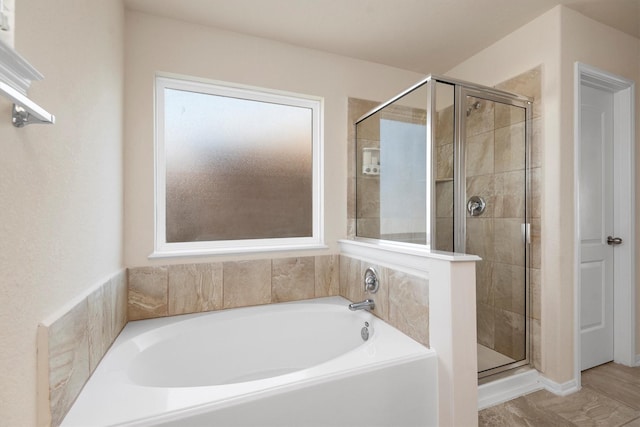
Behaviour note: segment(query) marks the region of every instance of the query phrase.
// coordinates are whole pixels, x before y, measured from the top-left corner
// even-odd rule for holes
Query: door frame
[[[614,142],[614,232],[616,236],[623,236],[625,244],[616,247],[614,262],[614,361],[627,366],[637,366],[635,330],[636,330],[636,314],[635,233],[635,104],[635,85],[633,81],[580,62],[575,62],[574,73],[574,378],[579,389],[581,385],[580,284],[580,261],[581,257],[579,205],[580,189],[581,94],[581,86],[585,84],[603,89],[612,93],[614,98]]]

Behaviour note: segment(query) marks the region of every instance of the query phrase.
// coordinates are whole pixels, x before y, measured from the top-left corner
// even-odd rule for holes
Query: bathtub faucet
[[[373,300],[371,299],[367,299],[361,302],[353,303],[349,304],[349,309],[352,311],[361,310],[365,309],[368,310],[372,310],[375,308],[375,304]]]

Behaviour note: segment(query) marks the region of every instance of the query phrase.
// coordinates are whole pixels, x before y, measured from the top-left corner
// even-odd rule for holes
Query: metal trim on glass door
[[[456,87],[455,128],[455,142],[454,157],[455,161],[454,174],[456,182],[454,196],[455,252],[466,252],[467,212],[467,203],[469,198],[476,195],[466,195],[466,179],[465,160],[467,111],[465,107],[467,97],[480,98],[491,102],[504,104],[525,109],[525,164],[524,175],[525,209],[524,218],[525,230],[530,224],[530,158],[531,124],[532,115],[531,102],[515,99],[464,87]],[[524,359],[479,372],[478,377],[482,378],[522,366],[529,365],[531,360],[530,321],[529,274],[530,262],[529,258],[530,250],[530,244],[528,240],[523,240],[525,259],[525,273],[524,282],[525,302],[524,313],[525,327],[524,336],[525,355]]]

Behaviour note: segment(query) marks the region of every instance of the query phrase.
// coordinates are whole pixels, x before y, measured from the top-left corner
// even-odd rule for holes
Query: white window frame
[[[155,142],[154,146],[155,156],[155,238],[154,251],[148,258],[156,258],[262,252],[328,248],[324,243],[323,174],[323,118],[324,98],[231,83],[163,73],[158,73],[155,78]],[[166,165],[164,135],[164,89],[172,89],[265,102],[298,107],[309,108],[312,112],[312,229],[312,237],[277,238],[184,242],[166,242]]]

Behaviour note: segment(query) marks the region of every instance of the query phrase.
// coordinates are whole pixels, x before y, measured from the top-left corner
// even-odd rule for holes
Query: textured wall
[[[144,119],[127,121],[125,129],[125,258],[127,266],[142,266],[156,264],[199,262],[203,259],[160,261],[149,261],[147,257],[153,250],[154,234],[153,179],[153,81],[155,71],[160,71],[188,75],[310,95],[324,97],[324,161],[325,236],[332,253],[337,253],[337,240],[345,237],[347,152],[347,98],[353,96],[368,99],[386,99],[422,78],[420,74],[253,37],[131,11],[126,12],[126,81],[125,116]],[[252,255],[210,258],[211,261],[264,258],[264,253]],[[278,256],[295,257],[297,253],[283,253]],[[328,253],[317,251],[308,255],[320,255]]]
[[[2,279],[0,289],[0,373],[3,386],[0,392],[0,421],[6,426],[32,426],[36,424],[36,332],[38,323],[68,302],[121,269],[122,227],[122,163],[123,7],[121,1],[65,0],[50,2],[23,0],[17,3],[15,47],[45,76],[44,81],[34,83],[30,91],[31,97],[56,116],[56,125],[33,125],[19,130],[10,125],[11,103],[0,97],[0,197],[3,206],[0,210],[0,275]]]

